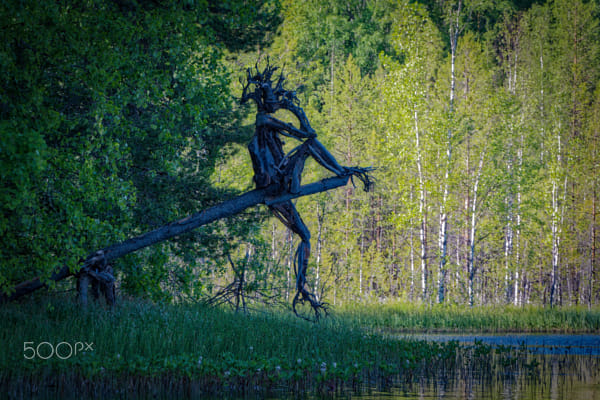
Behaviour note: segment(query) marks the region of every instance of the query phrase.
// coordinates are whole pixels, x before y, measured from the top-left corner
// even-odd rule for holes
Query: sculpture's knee
[[[310,255],[310,242],[306,241],[308,242],[302,241],[304,242],[301,242],[298,248],[298,257],[297,261],[299,271],[303,276],[308,266],[308,262]]]
[[[299,193],[301,184],[300,176],[295,174],[291,177],[288,189],[290,193],[295,194]]]

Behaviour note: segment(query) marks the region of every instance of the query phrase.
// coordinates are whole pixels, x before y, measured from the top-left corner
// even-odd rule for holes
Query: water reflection
[[[375,370],[362,372],[352,383],[321,381],[309,377],[294,384],[284,383],[268,388],[257,386],[212,387],[218,397],[200,397],[209,390],[201,381],[148,379],[116,381],[106,378],[91,393],[103,398],[141,398],[170,399],[174,398],[285,399],[348,399],[371,400],[389,399],[502,400],[600,400],[600,355],[598,351],[598,335],[571,335],[463,336],[421,335],[411,339],[444,340],[460,341],[463,346],[449,347],[455,349],[443,355],[438,354],[438,362],[424,361],[416,369],[406,368],[393,369],[389,376]],[[0,396],[19,399],[33,397],[47,399],[81,398],[76,392],[70,393],[74,386],[60,379],[39,382],[26,380],[8,386],[9,390]],[[90,382],[81,382],[83,387]]]
[[[600,357],[591,355],[538,354],[528,357],[528,364],[536,364],[536,369],[507,368],[505,374],[500,371],[477,371],[467,367],[455,374],[439,377],[435,379],[424,379],[411,383],[398,383],[390,387],[359,394],[341,396],[337,398],[367,400],[400,399],[415,400],[419,399],[474,400],[600,400]]]
[[[473,335],[473,334],[452,335],[446,334],[415,334],[413,335],[403,335],[402,338],[445,342],[453,340],[463,343],[471,344],[477,342],[488,344],[494,346],[511,346],[515,347],[526,346],[529,352],[537,354],[548,354],[593,355],[600,356],[600,335],[584,334],[569,335],[565,334],[518,334],[504,335],[482,334]]]

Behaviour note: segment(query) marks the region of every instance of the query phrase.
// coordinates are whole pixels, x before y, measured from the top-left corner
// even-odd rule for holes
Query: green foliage
[[[274,39],[269,54],[285,65],[291,81],[299,86],[301,102],[320,138],[342,164],[376,165],[376,192],[367,195],[351,187],[299,202],[299,209],[312,234],[313,259],[308,276],[332,304],[353,302],[357,299],[394,298],[431,300],[445,279],[447,302],[470,302],[469,289],[475,304],[504,303],[547,303],[551,286],[556,286],[563,303],[597,302],[598,266],[597,180],[593,178],[597,155],[596,104],[593,100],[598,78],[598,25],[593,2],[563,3],[507,2],[349,2],[332,1],[315,3],[283,2],[280,35]],[[279,258],[289,247],[284,230],[264,229],[263,240],[273,243],[272,257]],[[441,217],[447,215],[447,255],[445,271],[439,270]],[[321,178],[324,173],[309,162],[304,181]],[[450,33],[458,32],[454,60],[451,52]],[[236,176],[244,162],[236,161],[231,175]]]
[[[389,42],[389,33],[394,23],[393,12],[399,6],[393,1],[364,2],[359,0],[347,1],[330,0],[322,1],[311,1],[305,2],[283,1],[282,5],[284,22],[281,31],[281,36],[274,41],[273,49],[282,57],[289,66],[302,72],[303,78],[302,83],[317,96],[324,95],[318,93],[322,85],[335,81],[335,70],[341,66],[351,53],[362,74],[374,73],[379,64],[379,53],[384,52],[391,54],[395,53]]]
[[[15,283],[40,274],[46,279],[56,266],[74,265],[91,251],[187,215],[252,186],[252,170],[245,145],[253,131],[253,110],[236,106],[241,70],[270,54],[271,61],[283,67],[320,139],[342,165],[377,166],[375,192],[365,193],[354,186],[300,200],[297,205],[313,236],[308,282],[324,300],[337,304],[363,299],[392,298],[432,301],[434,290],[445,284],[447,303],[548,303],[551,290],[560,303],[598,303],[598,131],[599,26],[596,2],[468,1],[261,1],[144,2],[99,0],[67,3],[4,2],[1,7],[0,186],[0,287],[5,290]],[[248,290],[267,290],[270,296],[285,298],[293,288],[293,244],[285,228],[266,218],[265,207],[214,224],[118,261],[121,288],[135,295],[177,301],[213,293],[236,279],[226,260],[230,255],[235,265],[248,265]],[[306,184],[329,174],[309,159],[303,179]],[[447,216],[447,259],[442,271],[440,237],[443,216]],[[457,32],[454,53],[449,38]]]
[[[12,284],[40,274],[45,278],[57,267],[66,264],[73,267],[90,252],[201,209],[228,194],[212,187],[209,180],[221,147],[228,142],[239,141],[239,113],[231,110],[235,100],[229,92],[229,72],[221,60],[224,46],[240,49],[264,41],[262,30],[273,27],[276,3],[266,2],[250,5],[240,2],[220,2],[219,6],[203,2],[163,2],[138,4],[134,1],[98,1],[47,3],[14,1],[1,4],[2,44],[0,50],[2,88],[0,93],[2,186],[0,289],[9,291]],[[173,254],[194,265],[199,246],[207,252],[219,242],[206,230],[119,263],[119,270],[124,272],[125,286],[137,293],[158,294],[168,259]],[[224,17],[235,10],[235,18]]]

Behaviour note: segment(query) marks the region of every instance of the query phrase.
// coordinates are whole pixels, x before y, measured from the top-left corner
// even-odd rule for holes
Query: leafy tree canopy
[[[270,1],[169,1],[101,0],[46,2],[13,0],[0,4],[0,175],[0,289],[7,290],[14,283],[40,274],[46,278],[57,267],[66,263],[73,267],[91,251],[190,212],[224,195],[211,186],[209,180],[219,149],[223,144],[243,138],[237,127],[240,116],[232,110],[233,97],[229,90],[230,73],[221,61],[223,51],[244,49],[264,42],[277,21],[277,3]],[[165,251],[165,246],[146,253],[136,260],[136,283],[130,282],[132,289],[144,283],[157,289]],[[187,259],[193,247],[190,240],[167,245]],[[233,234],[243,228],[234,228],[227,232]],[[144,263],[145,257],[156,261]]]

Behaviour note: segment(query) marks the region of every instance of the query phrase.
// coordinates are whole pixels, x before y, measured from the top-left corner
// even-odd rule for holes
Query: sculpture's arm
[[[339,176],[346,175],[350,172],[347,168],[340,165],[335,158],[316,138],[307,142],[309,147],[310,153],[315,160],[324,167]]]
[[[282,108],[287,110],[294,114],[299,121],[300,125],[300,129],[307,132],[315,133],[315,130],[311,126],[309,121],[303,109],[295,104],[292,100],[288,99],[284,99],[283,103],[281,107]]]
[[[306,139],[315,138],[316,134],[312,128],[310,131],[305,131],[297,128],[291,124],[281,121],[267,114],[261,113],[256,116],[256,126],[266,126],[274,130],[278,131],[285,136],[294,138],[299,139]]]

